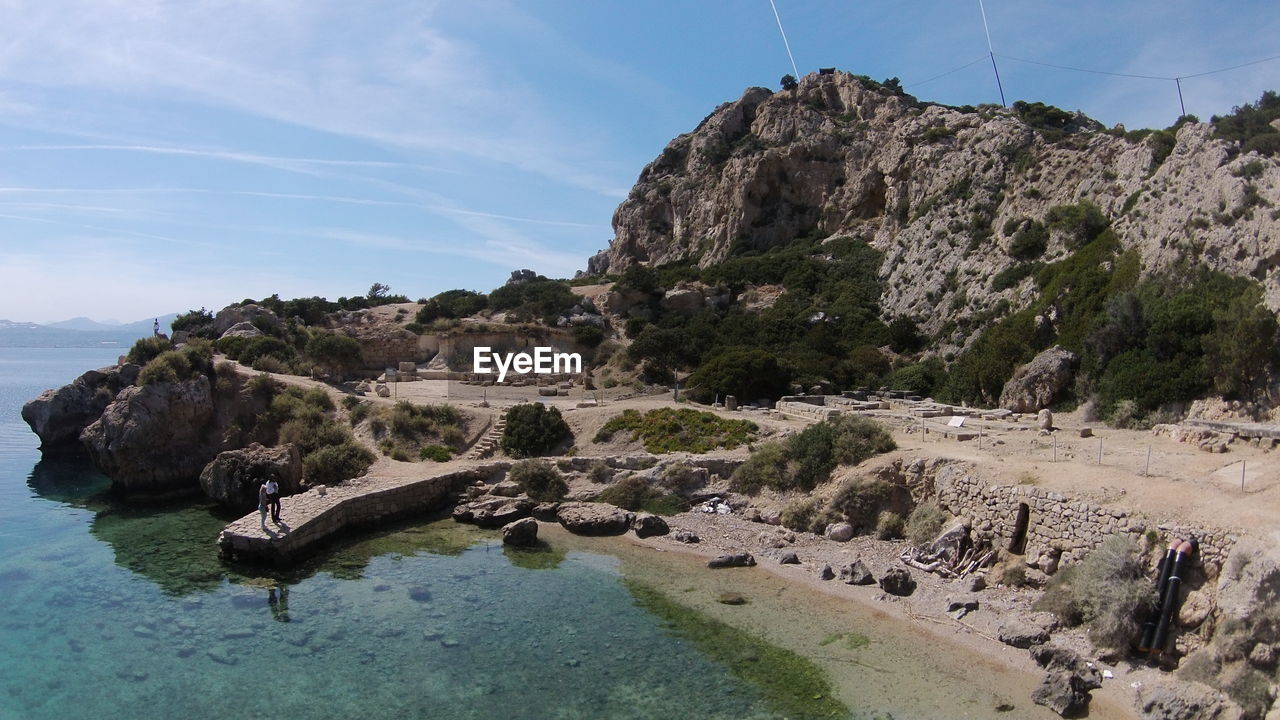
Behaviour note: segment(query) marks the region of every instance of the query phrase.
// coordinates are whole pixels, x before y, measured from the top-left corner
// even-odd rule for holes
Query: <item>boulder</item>
[[[232,326],[220,335],[219,339],[233,337],[242,337],[246,338],[259,337],[265,334],[250,322],[241,322]]]
[[[281,495],[291,495],[300,491],[303,472],[301,457],[296,447],[292,444],[270,448],[254,442],[247,448],[221,452],[205,466],[199,477],[200,486],[206,495],[223,506],[245,512],[257,507],[259,486],[270,478],[279,483]]]
[[[682,530],[676,530],[672,535],[672,539],[682,543],[691,544],[700,543],[700,537],[691,531],[680,529]]]
[[[1017,369],[1002,389],[999,404],[1002,408],[1021,413],[1034,412],[1051,405],[1058,396],[1071,382],[1079,358],[1073,353],[1056,345],[1039,354],[1028,363]]]
[[[632,527],[637,537],[644,538],[654,536],[665,535],[669,533],[669,527],[665,520],[661,517],[650,513],[638,513],[635,517],[632,523]]]
[[[504,480],[495,484],[489,489],[489,493],[495,496],[506,497],[517,497],[523,492],[523,488],[519,483]]]
[[[598,536],[623,534],[631,527],[635,514],[607,503],[563,503],[557,513],[558,522],[569,531],[581,535]]]
[[[854,528],[850,523],[844,522],[829,524],[826,528],[824,534],[827,539],[839,542],[848,542],[854,537]]]
[[[1072,717],[1082,714],[1088,706],[1091,696],[1089,690],[1079,675],[1068,671],[1048,671],[1042,682],[1032,694],[1031,698],[1034,703],[1047,707],[1064,717]]]
[[[833,570],[829,564],[825,564],[818,571],[817,575],[820,580],[827,581],[834,579],[836,576]]]
[[[536,505],[533,509],[531,514],[534,519],[544,522],[558,522],[558,511],[561,503],[556,502],[543,502]]]
[[[1017,648],[1027,649],[1034,645],[1040,645],[1048,641],[1050,637],[1050,632],[1038,625],[1018,618],[1012,618],[1001,624],[998,629],[998,639],[1002,642]]]
[[[1195,628],[1203,623],[1214,609],[1214,603],[1212,598],[1204,589],[1192,591],[1189,593],[1179,609],[1177,621],[1180,626],[1187,628]]]
[[[792,551],[786,551],[779,557],[778,564],[800,564],[800,560],[796,552]]]
[[[279,321],[274,312],[269,309],[256,304],[248,304],[237,306],[228,306],[217,313],[214,320],[214,330],[220,337],[234,326],[244,323],[252,324],[256,319],[271,325],[276,325]]]
[[[499,497],[484,499],[456,506],[451,514],[455,521],[469,523],[488,528],[499,528],[530,515],[535,504],[531,501],[526,499],[506,498]]]
[[[1247,620],[1260,617],[1280,594],[1280,551],[1272,545],[1265,545],[1253,539],[1241,539],[1234,547],[1218,579],[1217,605],[1223,620]]]
[[[99,418],[108,405],[112,403],[120,390],[135,383],[140,370],[138,365],[125,364],[87,371],[71,383],[60,388],[48,390],[22,406],[21,416],[41,441],[41,448],[46,451],[61,449],[80,450],[79,438],[85,428]]]
[[[1222,693],[1200,683],[1183,679],[1146,685],[1139,690],[1139,710],[1143,720],[1241,720],[1243,714],[1240,708]]]
[[[734,553],[732,554],[722,555],[707,562],[707,567],[712,568],[747,567],[755,566],[756,562],[753,556],[749,553]]]
[[[904,597],[910,595],[916,590],[916,582],[906,569],[894,567],[888,570],[879,580],[879,585],[887,594]]]
[[[692,313],[702,308],[705,301],[703,294],[700,290],[689,288],[678,288],[666,291],[661,301],[662,308],[671,312],[686,313]]]
[[[537,544],[538,522],[531,517],[526,517],[502,526],[502,538],[504,544],[519,547],[531,547]]]
[[[970,528],[968,523],[960,519],[944,530],[924,549],[919,559],[927,563],[940,560],[949,567],[959,561],[970,544]]]
[[[839,576],[842,581],[850,585],[870,585],[875,583],[875,579],[872,574],[866,566],[861,560],[857,560],[840,569]]]
[[[177,382],[162,382],[124,388],[97,420],[84,429],[80,437],[96,467],[111,478],[113,489],[129,493],[153,493],[197,488],[199,475],[221,448],[221,435],[216,426],[212,388],[208,377],[200,375],[189,380]]]

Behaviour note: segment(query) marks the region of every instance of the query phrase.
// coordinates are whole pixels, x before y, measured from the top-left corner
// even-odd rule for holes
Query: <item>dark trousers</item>
[[[268,494],[268,506],[273,521],[279,524],[280,518],[281,507],[280,502],[280,494]]]

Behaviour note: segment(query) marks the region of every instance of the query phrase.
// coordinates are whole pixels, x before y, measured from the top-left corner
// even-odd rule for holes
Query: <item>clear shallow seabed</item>
[[[19,417],[20,406],[42,390],[68,382],[86,369],[112,364],[120,349],[0,349],[0,599],[0,718],[133,718],[142,715],[191,719],[259,716],[302,718],[763,718],[779,716],[757,690],[635,601],[612,556],[588,552],[512,554],[483,532],[451,523],[405,523],[381,533],[362,535],[282,577],[265,577],[252,568],[227,567],[217,559],[213,538],[228,518],[201,501],[130,507],[106,497],[107,480],[83,459],[41,459],[36,438]]]

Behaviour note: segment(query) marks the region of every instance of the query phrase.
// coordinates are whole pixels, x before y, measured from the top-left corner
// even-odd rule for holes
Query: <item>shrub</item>
[[[1155,591],[1146,575],[1140,549],[1136,541],[1126,536],[1112,535],[1078,564],[1060,569],[1049,583],[1035,609],[1052,612],[1067,624],[1087,623],[1089,637],[1097,648],[1107,651],[1127,651],[1141,627],[1139,617],[1140,612],[1151,607],[1155,600]]]
[[[730,480],[730,487],[735,491],[753,496],[766,487],[777,490],[782,490],[791,486],[787,465],[787,456],[784,443],[779,441],[769,441],[758,446],[743,463],[733,473]]]
[[[1035,275],[1043,265],[1039,263],[1021,263],[1011,266],[1001,271],[994,276],[991,285],[993,292],[999,292],[1014,287],[1021,283],[1024,278]]]
[[[425,445],[419,451],[419,457],[423,460],[431,460],[437,462],[445,462],[451,459],[451,452],[449,448],[441,445]]]
[[[911,512],[906,520],[905,529],[906,538],[913,544],[919,546],[932,542],[942,530],[948,517],[935,500],[927,500],[918,504]]]
[[[512,457],[521,458],[544,454],[554,449],[571,436],[571,431],[558,409],[538,403],[528,403],[514,406],[508,411],[506,417],[507,423],[504,430],[501,443],[504,451]]]
[[[790,529],[800,532],[822,533],[829,524],[842,521],[838,512],[826,507],[821,499],[812,497],[796,499],[784,508],[781,515],[781,524]]]
[[[552,502],[562,500],[568,491],[568,486],[560,472],[548,461],[537,459],[528,459],[515,464],[509,472],[508,479],[518,484],[531,499],[541,502]]]
[[[893,490],[889,483],[879,479],[855,478],[843,482],[828,503],[828,509],[842,515],[861,534],[875,529],[883,505],[892,499]]]
[[[653,453],[686,452],[705,453],[718,448],[732,449],[751,441],[758,427],[750,421],[722,418],[714,413],[689,409],[662,408],[641,414],[634,410],[627,410],[605,423],[595,437],[595,442],[608,442],[617,431],[631,430],[633,440],[642,439],[646,450]]]
[[[212,369],[212,354],[209,343],[194,341],[176,349],[165,351],[151,359],[143,368],[138,377],[138,385],[146,385],[159,382],[179,382],[189,380],[198,375],[209,373]]]
[[[214,314],[203,307],[199,310],[192,310],[187,313],[178,316],[171,322],[171,329],[176,332],[185,330],[193,336],[211,339],[216,339],[216,333],[214,327]]]
[[[258,373],[249,380],[247,385],[251,393],[255,396],[268,399],[273,397],[281,390],[282,385],[265,373]]]
[[[575,342],[586,347],[594,348],[600,345],[604,339],[604,333],[602,329],[592,325],[579,325],[574,328],[573,335]]]
[[[743,401],[749,401],[761,398],[776,398],[785,393],[791,375],[779,364],[776,354],[756,349],[729,349],[703,361],[690,377],[688,382],[691,396],[702,402],[707,402],[718,396],[722,399],[728,395],[733,395]]]
[[[876,534],[879,540],[891,540],[903,537],[904,525],[904,521],[901,515],[888,511],[881,513],[876,525]]]
[[[361,348],[357,341],[349,337],[332,333],[317,333],[307,342],[306,351],[308,358],[330,372],[341,375],[360,366],[363,361]]]
[[[1046,224],[1049,229],[1064,233],[1067,237],[1067,247],[1072,250],[1082,247],[1100,235],[1111,223],[1098,206],[1086,200],[1082,200],[1078,203],[1070,205],[1062,205],[1051,208],[1046,216]]]
[[[415,315],[415,324],[422,326],[428,325],[438,319],[456,319],[470,316],[485,309],[488,304],[488,299],[485,295],[467,290],[456,289],[440,293],[425,301]]]
[[[155,336],[138,339],[129,351],[126,358],[129,363],[145,366],[153,359],[163,353],[172,349],[172,344],[168,339]]]
[[[1027,220],[1013,235],[1009,246],[1008,253],[1013,258],[1026,261],[1034,260],[1040,257],[1047,250],[1049,235],[1044,225],[1034,220]]]
[[[316,449],[305,456],[303,460],[304,474],[312,484],[335,484],[361,475],[368,470],[374,459],[373,454],[353,440],[348,439],[337,444],[329,445]]]
[[[1020,563],[1006,566],[1001,573],[1000,578],[1000,583],[1009,587],[1019,588],[1024,587],[1027,583],[1026,569],[1025,565]]]
[[[636,511],[641,510],[663,515],[675,514],[688,509],[688,503],[678,495],[665,493],[651,486],[642,476],[630,475],[609,486],[596,497],[596,501],[608,503],[629,510]]]
[[[588,475],[592,482],[599,484],[607,483],[613,476],[613,471],[605,461],[601,460],[597,460],[592,463],[588,470]]]

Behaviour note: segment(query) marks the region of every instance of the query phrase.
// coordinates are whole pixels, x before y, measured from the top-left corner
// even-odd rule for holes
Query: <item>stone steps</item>
[[[477,460],[484,459],[490,456],[500,447],[502,435],[506,425],[506,413],[504,412],[497,420],[490,429],[468,452],[463,458],[467,460]]]

